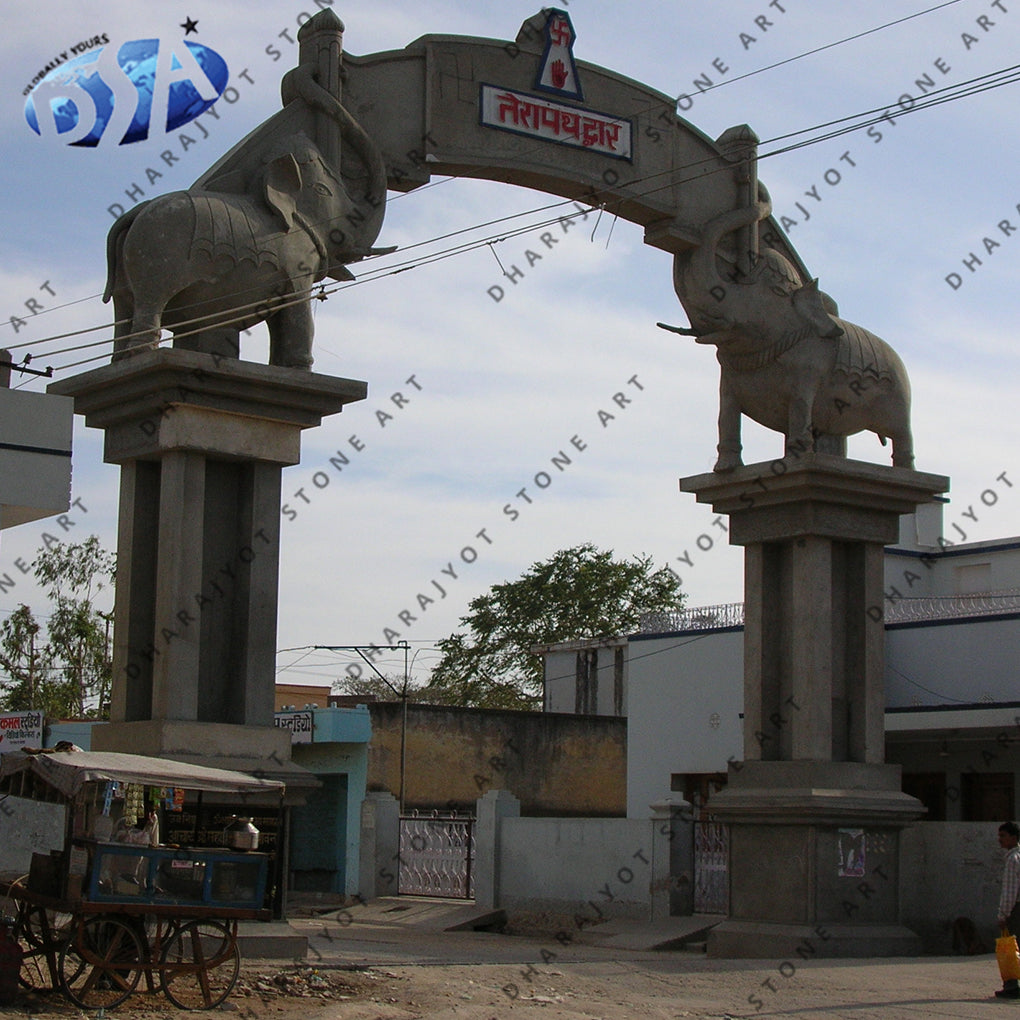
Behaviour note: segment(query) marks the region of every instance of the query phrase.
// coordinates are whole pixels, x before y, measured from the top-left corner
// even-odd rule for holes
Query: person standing
[[[1020,894],[1020,828],[1015,821],[1006,821],[998,827],[998,838],[1000,847],[1007,851],[1004,862],[1002,885],[997,919],[1000,929],[1006,928],[1013,935],[1020,933],[1020,903],[1017,898]],[[1020,985],[1016,979],[1004,980],[1003,987],[994,994],[1000,998],[1020,998]]]

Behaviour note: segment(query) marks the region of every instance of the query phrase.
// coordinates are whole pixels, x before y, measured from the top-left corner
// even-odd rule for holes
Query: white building
[[[904,789],[927,804],[929,820],[998,821],[1015,816],[1020,710],[1020,538],[952,546],[940,537],[941,507],[933,506],[922,515],[904,518],[900,542],[886,553],[886,601],[873,609],[886,620],[886,759],[902,766]],[[597,642],[571,642],[545,647],[545,711],[627,716],[628,724],[628,817],[646,818],[650,805],[677,794],[703,804],[716,784],[725,783],[728,760],[742,760],[743,642],[742,605],[687,609],[673,620],[651,622],[643,633]]]

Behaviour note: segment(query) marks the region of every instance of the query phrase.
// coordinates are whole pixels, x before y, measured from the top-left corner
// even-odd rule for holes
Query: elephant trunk
[[[771,215],[772,205],[770,197],[763,185],[759,185],[759,201],[751,205],[723,213],[708,222],[703,231],[700,245],[689,258],[689,272],[695,288],[705,291],[725,283],[718,270],[717,257],[719,243],[724,236],[767,218]]]
[[[363,232],[368,241],[361,248],[368,248],[378,235],[384,215],[387,184],[387,171],[385,161],[379,148],[360,124],[340,102],[316,81],[314,64],[302,64],[288,73],[282,84],[282,97],[285,105],[298,97],[312,108],[330,116],[339,126],[342,142],[350,145],[368,172],[368,181],[362,200],[374,211],[367,217]],[[342,168],[337,167],[336,172],[340,177]]]

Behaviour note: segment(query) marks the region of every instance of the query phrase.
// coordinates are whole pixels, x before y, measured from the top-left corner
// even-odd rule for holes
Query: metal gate
[[[407,816],[401,816],[398,865],[398,894],[469,899],[474,899],[474,883],[473,868],[475,853],[474,818],[433,812],[425,817],[415,812]]]
[[[729,837],[728,826],[722,823],[697,820],[694,824],[694,914],[728,914],[728,865]]]

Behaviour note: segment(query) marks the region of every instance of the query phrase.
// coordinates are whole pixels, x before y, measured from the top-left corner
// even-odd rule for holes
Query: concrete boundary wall
[[[401,787],[401,734],[405,737],[404,771],[404,810],[470,811],[479,796],[490,790],[503,789],[520,799],[522,814],[537,817],[623,817],[626,813],[627,723],[625,718],[408,704],[405,730],[401,705],[397,702],[377,702],[369,705],[372,737],[368,750],[367,789],[399,795]]]
[[[0,799],[0,874],[28,874],[33,852],[47,854],[52,850],[63,850],[67,814],[64,804],[36,801],[14,796],[7,796]]]
[[[654,821],[633,819],[561,819],[529,818],[503,818],[498,841],[499,905],[512,914],[516,912],[566,914],[597,922],[604,917],[651,918],[652,896],[657,861],[654,844]]]
[[[481,909],[503,908],[511,915],[540,914],[566,927],[596,923],[614,916],[656,921],[668,917],[677,881],[690,885],[691,829],[686,802],[665,801],[650,806],[650,819],[520,817],[520,801],[505,790],[491,790],[476,802],[474,853],[475,903]],[[362,805],[360,890],[365,899],[395,894],[399,835],[399,806],[389,793],[370,792]],[[671,879],[671,864],[677,875]]]

